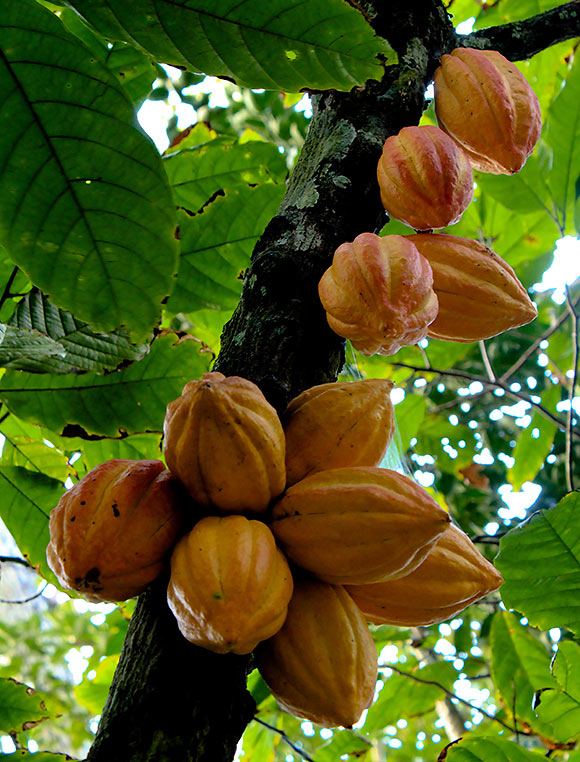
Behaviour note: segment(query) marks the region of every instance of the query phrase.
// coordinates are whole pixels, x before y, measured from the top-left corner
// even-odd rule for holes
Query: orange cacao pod
[[[449,516],[421,487],[407,477],[389,469],[366,467],[328,469],[310,476],[293,485],[273,507],[271,529],[290,560],[331,584],[366,584],[404,575],[420,564],[436,541],[449,525]]]
[[[414,344],[426,336],[428,327],[437,314],[437,299],[432,289],[432,275],[429,265],[419,254],[407,237],[395,235],[380,237],[371,233],[362,233],[351,243],[343,243],[335,252],[332,265],[327,269],[319,283],[319,294],[330,328],[341,337],[350,339],[355,349],[368,356],[377,353],[385,355],[393,354],[402,346]]]
[[[377,677],[377,656],[373,640],[363,617],[343,587],[312,581],[297,582],[284,625],[274,637],[260,645],[256,653],[258,669],[282,708],[294,715],[328,727],[342,726],[351,727],[360,717],[365,708],[372,702]]]
[[[190,501],[178,481],[159,460],[136,461],[115,459],[100,464],[63,495],[49,516],[50,540],[47,550],[48,564],[64,587],[74,590],[90,601],[122,601],[140,594],[162,571],[165,559],[184,529],[184,505]]]
[[[541,132],[541,112],[538,99],[525,78],[515,65],[497,51],[459,48],[442,57],[441,64],[434,74],[435,106],[438,123],[468,155],[475,170],[497,174],[512,174],[520,170],[536,145]]]
[[[408,575],[402,578],[377,584],[350,586],[346,588],[365,616],[372,623],[405,626],[424,626],[444,621],[454,616],[471,604],[500,587],[503,581],[500,573],[482,556],[469,539],[460,529],[452,525],[440,539],[420,566]]]
[[[473,174],[470,162],[466,155],[446,133],[434,126],[411,126],[402,128],[398,135],[387,138],[378,164],[377,173],[382,203],[389,215],[417,230],[425,230],[444,227],[458,222],[473,197]]]
[[[276,545],[272,533],[263,522],[232,515],[221,517],[207,517],[200,520],[189,534],[182,538],[176,547],[171,559],[171,575],[168,591],[168,603],[177,620],[180,631],[191,642],[218,653],[230,652],[244,654],[251,652],[259,642],[274,635],[283,624],[293,589],[293,581],[286,559]]]
[[[444,234],[417,234],[408,237],[432,266],[434,282],[433,286],[439,300],[439,312],[434,322],[429,326],[428,333],[430,337],[453,341],[468,342],[485,339],[529,322],[537,316],[537,310],[511,267],[497,254],[477,241]]]
[[[258,512],[266,509],[272,498],[281,493],[285,484],[285,441],[281,423],[275,410],[267,401],[258,387],[246,379],[214,372],[204,374],[200,381],[192,381],[185,385],[181,397],[168,404],[164,425],[164,451],[168,467],[182,481],[196,501],[205,506],[212,506],[223,511],[237,513],[248,511]]]
[[[291,401],[283,416],[286,439],[286,469],[288,486],[315,472],[345,466],[375,466],[380,464],[394,433],[395,420],[390,395],[393,384],[390,380],[369,379],[354,382],[321,384],[306,390]]]

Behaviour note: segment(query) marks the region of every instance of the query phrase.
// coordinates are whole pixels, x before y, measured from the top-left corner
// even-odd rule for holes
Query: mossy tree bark
[[[580,34],[579,0],[518,25],[508,25],[466,37],[457,37],[441,0],[408,0],[403,5],[378,0],[350,0],[365,13],[378,34],[388,39],[399,55],[399,64],[386,69],[382,82],[372,82],[349,93],[331,92],[313,95],[314,112],[308,136],[279,211],[256,246],[237,310],[224,330],[222,350],[214,368],[228,375],[240,375],[255,381],[280,411],[294,395],[315,384],[335,380],[344,359],[344,343],[330,332],[317,296],[317,285],[337,246],[362,232],[380,228],[385,220],[374,173],[384,140],[407,125],[417,124],[423,111],[425,90],[442,54],[468,42],[489,49],[500,43],[502,52],[512,59],[524,58],[553,43]],[[92,762],[232,762],[238,740],[256,708],[244,687],[250,658],[217,655],[191,645],[181,637],[165,600],[166,581],[161,581],[141,596],[134,614],[99,729],[88,759]]]

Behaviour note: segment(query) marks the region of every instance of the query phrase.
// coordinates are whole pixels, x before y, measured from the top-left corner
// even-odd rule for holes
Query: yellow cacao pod
[[[372,702],[377,677],[377,658],[375,646],[363,617],[343,587],[315,581],[297,582],[284,625],[274,637],[260,645],[256,653],[257,668],[282,708],[294,715],[328,727],[350,727],[357,722],[365,708]]]
[[[427,331],[430,337],[452,341],[467,342],[482,340],[527,323],[536,318],[537,310],[510,265],[490,249],[476,241],[445,234],[417,234],[408,237],[430,264],[433,272],[434,288],[439,300],[439,313]]]
[[[425,490],[407,477],[392,470],[368,467],[354,467],[321,471],[293,485],[273,507],[271,525],[272,531],[290,560],[331,584],[366,584],[404,575],[420,564],[436,541],[449,525],[450,519]]]
[[[470,162],[466,155],[446,133],[434,126],[411,126],[402,128],[398,135],[387,138],[378,164],[377,173],[382,203],[388,214],[417,230],[426,230],[444,227],[458,222],[473,197],[473,174]]]
[[[63,495],[49,516],[50,541],[47,548],[48,564],[63,586],[77,592],[89,601],[122,601],[140,594],[162,571],[166,558],[185,527],[187,506],[191,507],[189,497],[177,480],[159,460],[115,460],[100,464]]]
[[[514,64],[497,51],[459,48],[442,57],[441,64],[434,74],[435,109],[439,126],[449,134],[468,155],[475,170],[497,174],[512,174],[520,170],[536,145],[541,132],[541,112],[538,99],[523,75]]]
[[[285,484],[285,440],[281,423],[275,410],[267,401],[258,387],[247,379],[215,373],[204,374],[201,380],[189,382],[184,388],[181,397],[168,404],[164,425],[164,452],[168,467],[183,483],[197,502],[229,513],[254,512],[264,511],[273,497],[281,493]]]
[[[424,626],[444,621],[454,616],[471,604],[499,588],[503,582],[501,574],[482,556],[469,539],[460,529],[452,525],[440,539],[420,566],[408,575],[402,578],[377,584],[350,586],[346,588],[368,621],[377,624],[387,624],[403,626]]]
[[[319,283],[319,294],[330,328],[341,337],[349,339],[357,350],[368,356],[377,353],[384,355],[394,354],[402,346],[415,344],[427,335],[428,327],[437,314],[437,299],[432,289],[432,274],[428,264],[406,237],[396,235],[381,237],[371,233],[362,233],[351,243],[344,243],[336,250],[331,267],[327,269]]]
[[[272,533],[264,523],[241,516],[204,517],[177,545],[171,559],[171,576],[168,588],[168,603],[177,620],[180,631],[191,642],[218,653],[230,652],[244,654],[251,652],[259,642],[274,635],[283,624],[293,589],[292,577],[286,560],[276,545]]]
[[[394,433],[395,421],[390,392],[394,385],[390,380],[369,379],[354,382],[322,384],[306,390],[291,401],[283,417],[286,440],[286,469],[288,486],[315,472],[346,466],[378,466],[384,456]]]

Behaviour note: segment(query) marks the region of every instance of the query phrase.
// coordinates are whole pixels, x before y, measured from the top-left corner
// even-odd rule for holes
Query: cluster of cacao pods
[[[414,344],[427,337],[463,342],[482,340],[532,321],[538,312],[512,268],[497,254],[477,241],[431,231],[457,223],[473,197],[473,168],[483,172],[508,175],[519,171],[534,148],[541,133],[541,114],[538,99],[520,71],[499,52],[459,48],[444,56],[434,76],[435,110],[439,126],[408,126],[386,140],[377,170],[381,199],[388,214],[418,231],[418,235],[378,235],[363,232],[351,243],[343,243],[335,252],[333,262],[320,281],[319,295],[331,329],[365,355],[392,355],[402,346]]]
[[[182,634],[191,642],[219,653],[255,653],[257,666],[281,706],[296,715],[327,726],[352,726],[373,699],[377,669],[376,649],[366,622],[414,626],[443,621],[501,585],[501,577],[426,491],[400,472],[378,467],[395,431],[390,381],[378,380],[324,384],[305,391],[291,402],[281,420],[256,385],[247,380],[213,372],[187,384],[181,396],[168,405],[164,428],[164,449],[167,468],[159,461],[110,461],[95,468],[63,496],[51,514],[48,562],[62,584],[91,600],[119,601],[137,595],[158,575],[171,555],[167,600]]]

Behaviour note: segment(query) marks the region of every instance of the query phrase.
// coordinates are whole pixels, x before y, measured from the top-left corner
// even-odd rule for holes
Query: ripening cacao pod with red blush
[[[306,390],[290,402],[283,417],[286,440],[286,469],[288,486],[315,472],[346,466],[378,466],[384,456],[394,433],[395,421],[393,406],[389,395],[394,385],[390,380],[369,379],[352,382],[322,384]]]
[[[100,464],[63,495],[50,515],[50,542],[47,548],[48,564],[63,586],[77,592],[89,601],[122,601],[140,594],[162,571],[166,559],[188,522],[192,521],[191,500],[178,481],[159,460],[114,460]]]
[[[479,552],[465,534],[452,524],[439,540],[421,565],[408,575],[399,579],[376,584],[350,586],[346,588],[368,621],[375,624],[386,624],[402,626],[425,626],[447,620],[501,586],[503,577]]]
[[[321,302],[326,312],[329,326],[338,335],[351,340],[353,346],[363,354],[369,356],[376,353],[387,355],[394,354],[400,347],[417,343],[427,335],[428,327],[437,315],[437,299],[432,288],[432,275],[428,262],[422,258],[407,237],[395,235],[380,237],[371,233],[362,233],[351,243],[343,243],[335,252],[332,264],[321,278],[318,289]]]
[[[171,576],[168,588],[168,603],[176,618],[181,632],[187,640],[215,652],[245,654],[251,652],[259,642],[274,635],[283,624],[293,589],[293,581],[287,561],[276,545],[273,535],[263,522],[232,515],[221,517],[207,517],[200,520],[189,534],[182,538],[176,547],[171,559]]]
[[[408,237],[430,264],[433,272],[433,287],[439,301],[438,315],[428,329],[429,337],[452,341],[468,342],[486,339],[525,324],[536,318],[537,310],[511,266],[493,251],[477,241],[444,234],[417,234]]]
[[[275,636],[261,644],[256,652],[256,660],[259,671],[282,708],[295,716],[328,727],[352,727],[373,700],[377,674],[377,658],[375,646],[363,616],[343,587],[315,581],[299,581],[296,585],[285,623]]]
[[[539,101],[526,79],[516,66],[497,51],[457,48],[448,55],[442,55],[441,64],[434,76],[435,109],[439,125],[468,155],[474,168],[481,171],[496,174],[512,174],[520,171],[539,139],[542,125]]]
[[[270,527],[290,560],[330,584],[365,584],[395,578],[408,573],[420,564],[449,525],[449,516],[428,494],[424,489],[407,477],[393,470],[369,467],[327,469],[310,476],[291,486],[273,507]]]
[[[378,164],[377,173],[382,203],[388,214],[417,230],[425,230],[441,228],[458,222],[471,200],[474,188],[472,166],[466,155],[446,133],[434,126],[410,126],[402,128],[398,135],[387,138]]]
[[[198,503],[230,513],[255,512],[265,511],[273,497],[281,493],[285,484],[285,443],[283,429],[275,409],[269,404],[258,387],[250,381],[236,376],[226,377],[220,373],[205,373],[200,380],[187,383],[180,397],[169,403],[164,423],[164,453],[168,467],[183,483]]]

